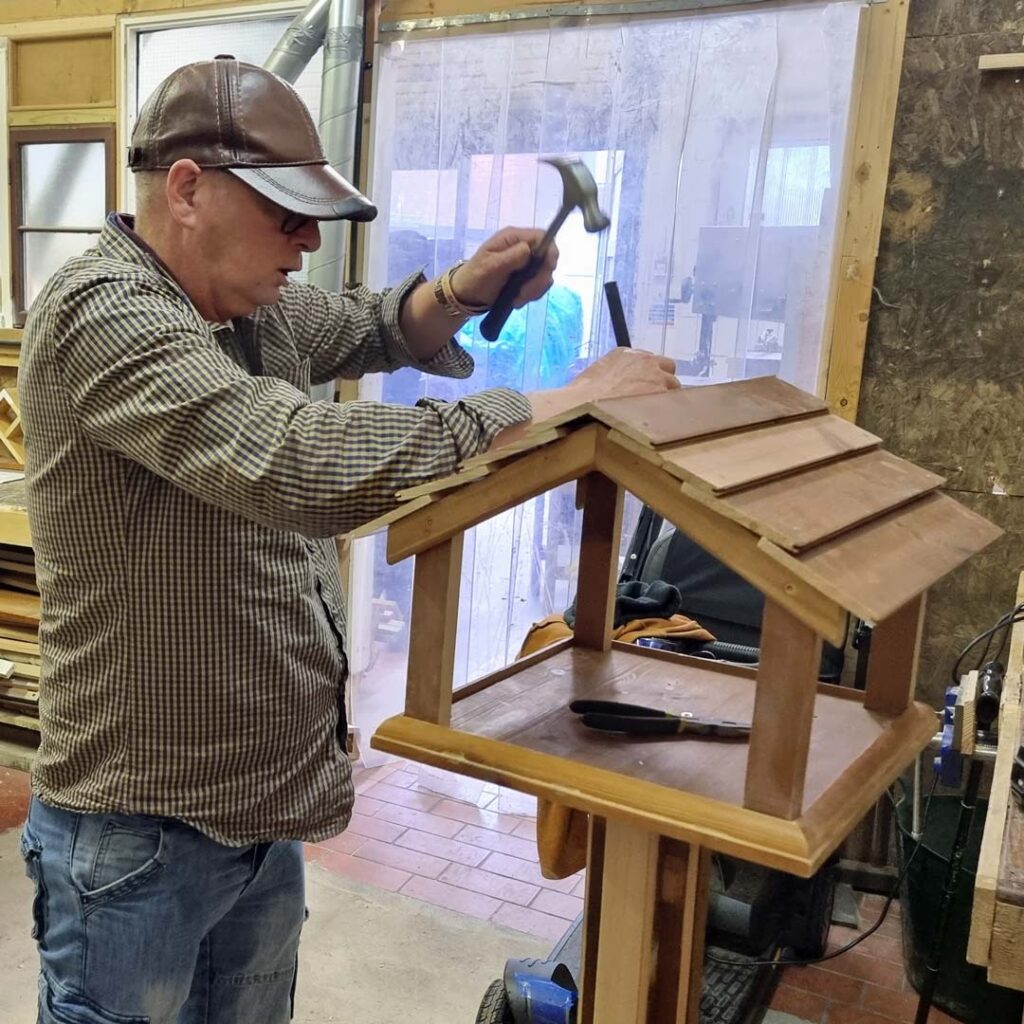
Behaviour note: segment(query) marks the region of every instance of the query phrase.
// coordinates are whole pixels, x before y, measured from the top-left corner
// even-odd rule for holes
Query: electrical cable
[[[1016,622],[1024,621],[1024,602],[1017,605],[1009,612],[1004,615],[991,627],[973,638],[963,649],[955,660],[951,671],[952,685],[956,686],[960,684],[960,667],[967,654],[979,643],[984,640],[988,642],[975,668],[980,669],[987,659],[993,637],[999,630],[1003,632],[995,657],[1000,658],[1004,650],[1012,627]]]
[[[799,959],[786,959],[779,957],[773,959],[753,960],[733,959],[706,953],[707,959],[730,966],[749,967],[769,967],[808,966],[832,960],[844,954],[862,942],[875,932],[885,920],[911,865],[924,844],[919,842],[905,863],[896,879],[879,916],[873,925],[861,934],[837,950],[817,958]],[[936,773],[926,799],[922,829],[922,837],[926,830],[929,811],[938,781]]]

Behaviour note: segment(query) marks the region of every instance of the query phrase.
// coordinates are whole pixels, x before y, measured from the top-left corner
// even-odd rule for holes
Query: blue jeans
[[[291,1019],[298,943],[305,916],[302,848],[298,842],[276,842],[237,848],[225,847],[177,820],[140,815],[80,814],[57,809],[33,798],[20,843],[28,874],[34,883],[33,930],[41,960],[38,1024],[283,1024]]]

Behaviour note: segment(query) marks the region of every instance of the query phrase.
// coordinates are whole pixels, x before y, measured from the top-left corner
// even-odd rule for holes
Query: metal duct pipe
[[[311,0],[307,7],[295,17],[266,61],[264,67],[291,83],[295,82],[323,41],[328,21],[328,16],[331,0]]]
[[[327,27],[325,35],[319,130],[327,159],[337,171],[354,184],[356,173],[355,160],[359,118],[359,90],[363,56],[364,37],[362,0],[330,0]],[[338,290],[345,281],[344,263],[348,238],[348,221],[321,222],[322,246],[310,257],[309,281],[328,290]]]

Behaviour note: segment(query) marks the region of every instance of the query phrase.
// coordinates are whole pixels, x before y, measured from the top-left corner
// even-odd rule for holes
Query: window
[[[722,13],[695,12],[646,18],[602,18],[576,24],[469,34],[406,36],[381,44],[377,64],[372,196],[382,213],[368,230],[368,283],[374,287],[395,283],[420,266],[430,275],[473,252],[483,239],[506,223],[547,226],[562,198],[559,175],[539,161],[546,154],[581,156],[593,172],[610,226],[602,235],[587,235],[576,212],[557,235],[561,264],[548,297],[514,313],[498,340],[488,346],[471,323],[459,337],[477,360],[469,381],[449,381],[406,370],[379,379],[379,395],[386,401],[412,402],[425,394],[452,399],[483,387],[505,385],[525,390],[559,383],[615,343],[600,284],[617,281],[634,345],[670,356],[684,383],[699,384],[775,373],[811,391],[817,388],[840,172],[844,163],[861,9],[859,2],[805,2]],[[571,488],[558,489],[466,533],[456,664],[457,685],[512,661],[531,623],[572,603],[580,524]],[[412,564],[386,565],[383,534],[366,542],[364,580],[353,580],[352,625],[355,720],[365,732],[402,707]],[[638,508],[627,504],[625,541]]]
[[[98,238],[106,213],[114,207],[114,138],[111,126],[10,130],[13,239],[13,280],[16,324],[23,324],[26,312],[51,275],[69,258],[84,251]]]

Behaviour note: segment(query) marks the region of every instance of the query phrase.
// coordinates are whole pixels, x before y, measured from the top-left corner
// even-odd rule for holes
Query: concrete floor
[[[506,957],[547,956],[551,947],[546,941],[354,882],[308,864],[308,898],[310,917],[303,934],[295,1024],[393,1024],[404,1019],[423,1024],[473,1024],[484,988],[501,973]],[[18,851],[18,828],[0,833],[0,1023],[5,1024],[34,1024],[37,954],[28,933],[31,892]]]

